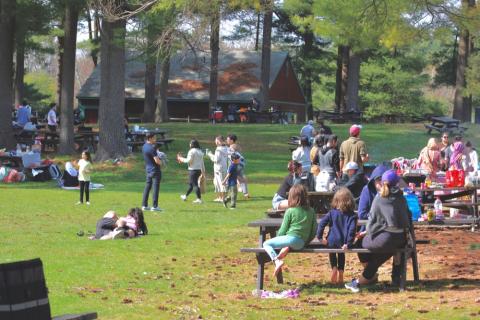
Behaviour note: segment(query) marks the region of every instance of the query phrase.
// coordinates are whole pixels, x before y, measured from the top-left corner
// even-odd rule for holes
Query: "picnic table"
[[[427,134],[431,134],[432,130],[438,131],[440,133],[448,132],[453,134],[454,133],[463,134],[468,128],[460,126],[460,120],[455,119],[450,117],[443,116],[435,117],[431,117],[431,124],[425,124],[425,128],[427,129]]]
[[[263,243],[265,242],[268,234],[272,238],[276,236],[278,230],[282,224],[283,218],[265,218],[249,222],[247,227],[259,228],[259,240],[257,248],[244,248],[240,250],[243,252],[252,252],[256,254],[258,264],[257,275],[257,289],[259,290],[263,289],[264,271],[264,265],[271,260],[263,249]],[[412,258],[413,274],[415,282],[419,282],[419,277],[418,262],[416,248],[416,243],[428,243],[425,241],[416,241],[413,229],[411,235],[413,241],[411,248],[399,249],[397,251],[403,255],[402,276],[400,287],[402,291],[405,287],[407,258]],[[332,253],[336,252],[355,253],[371,253],[368,249],[359,248],[346,250],[330,248],[324,247],[319,241],[314,240],[303,249],[298,251],[291,251],[292,253],[296,252],[305,253]],[[277,283],[283,283],[283,275],[281,271],[277,275]],[[367,220],[361,220],[358,224],[364,225]],[[318,218],[316,222],[320,222]]]
[[[310,205],[314,210],[317,214],[327,214],[330,209],[330,204],[332,200],[335,193],[334,191],[323,191],[319,192],[315,191],[309,191],[308,194],[308,198]]]
[[[170,131],[163,129],[156,129],[152,130],[136,130],[130,131],[127,135],[127,143],[132,149],[134,152],[136,148],[142,146],[145,142],[146,136],[150,134],[155,134],[157,137],[157,146],[165,146],[165,149],[168,150],[168,144],[173,142],[175,140],[164,136]]]
[[[459,219],[453,218],[446,218],[445,220],[432,222],[414,222],[415,225],[425,225],[427,224],[441,226],[466,225],[471,225],[472,231],[474,231],[476,227],[480,222],[480,216],[478,208],[480,204],[478,200],[478,192],[479,186],[471,187],[444,187],[438,186],[422,189],[416,189],[415,191],[421,195],[423,206],[431,206],[438,196],[442,202],[443,207],[468,210],[472,217],[470,218],[463,218]]]

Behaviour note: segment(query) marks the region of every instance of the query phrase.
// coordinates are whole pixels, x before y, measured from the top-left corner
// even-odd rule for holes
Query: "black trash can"
[[[480,106],[478,107],[476,107],[475,110],[475,122],[476,124],[480,124]]]

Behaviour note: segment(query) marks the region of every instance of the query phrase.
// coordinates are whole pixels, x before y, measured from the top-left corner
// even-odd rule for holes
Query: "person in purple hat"
[[[374,198],[366,228],[366,233],[362,243],[363,247],[377,253],[370,254],[367,260],[362,274],[358,279],[354,279],[349,283],[345,284],[345,287],[355,293],[360,291],[360,287],[375,282],[377,277],[376,274],[380,266],[390,259],[394,255],[391,253],[382,253],[388,250],[393,250],[404,247],[407,239],[405,234],[409,231],[411,214],[409,210],[405,199],[401,190],[398,186],[400,178],[394,170],[389,170],[382,174],[381,184],[382,184],[379,194]],[[399,279],[399,268],[395,265],[392,269],[392,282],[397,283]]]

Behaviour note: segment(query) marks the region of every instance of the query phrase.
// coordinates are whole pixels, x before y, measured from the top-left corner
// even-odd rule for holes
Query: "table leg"
[[[474,232],[477,224],[480,223],[478,207],[477,203],[478,201],[477,189],[475,187],[473,190],[473,194],[471,198],[472,200],[472,205],[474,220],[472,224],[471,231]]]

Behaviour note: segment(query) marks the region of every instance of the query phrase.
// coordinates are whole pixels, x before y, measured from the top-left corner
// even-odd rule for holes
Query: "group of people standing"
[[[417,160],[417,165],[418,167],[427,171],[431,179],[436,179],[437,173],[440,171],[446,171],[450,169],[459,170],[463,170],[466,172],[474,172],[478,171],[478,154],[470,141],[464,142],[462,136],[455,136],[454,141],[450,143],[448,133],[443,133],[439,143],[436,138],[430,138],[428,141],[427,146],[422,149]]]
[[[309,121],[302,129],[298,148],[292,152],[292,160],[301,164],[302,168],[302,175],[311,180],[310,185],[317,191],[323,191],[332,190],[337,186],[343,186],[348,188],[357,200],[363,187],[367,182],[364,175],[363,164],[369,160],[365,142],[360,139],[361,126],[357,125],[351,126],[349,130],[349,138],[339,145],[337,136],[333,134],[330,128],[321,123],[317,131],[313,126],[313,122]]]
[[[245,167],[246,161],[241,152],[242,151],[235,134],[229,134],[226,139],[222,136],[215,137],[215,141],[216,148],[214,153],[207,149],[203,151],[198,140],[192,139],[189,144],[189,151],[185,157],[179,152],[175,158],[180,165],[184,163],[188,165],[188,188],[184,194],[180,195],[181,200],[186,201],[191,193],[195,191],[196,199],[192,202],[195,204],[203,204],[201,185],[206,178],[204,158],[206,156],[214,163],[214,175],[213,182],[217,198],[213,201],[222,203],[226,208],[230,202],[230,209],[236,208],[237,196],[238,188],[242,190],[245,198],[249,198],[248,186],[245,171]],[[146,183],[143,195],[142,206],[142,210],[163,211],[158,206],[159,189],[161,178],[161,168],[164,164],[156,148],[156,138],[153,134],[147,136],[146,141],[142,149],[145,163],[146,173]],[[153,207],[148,207],[148,197],[153,186]]]

